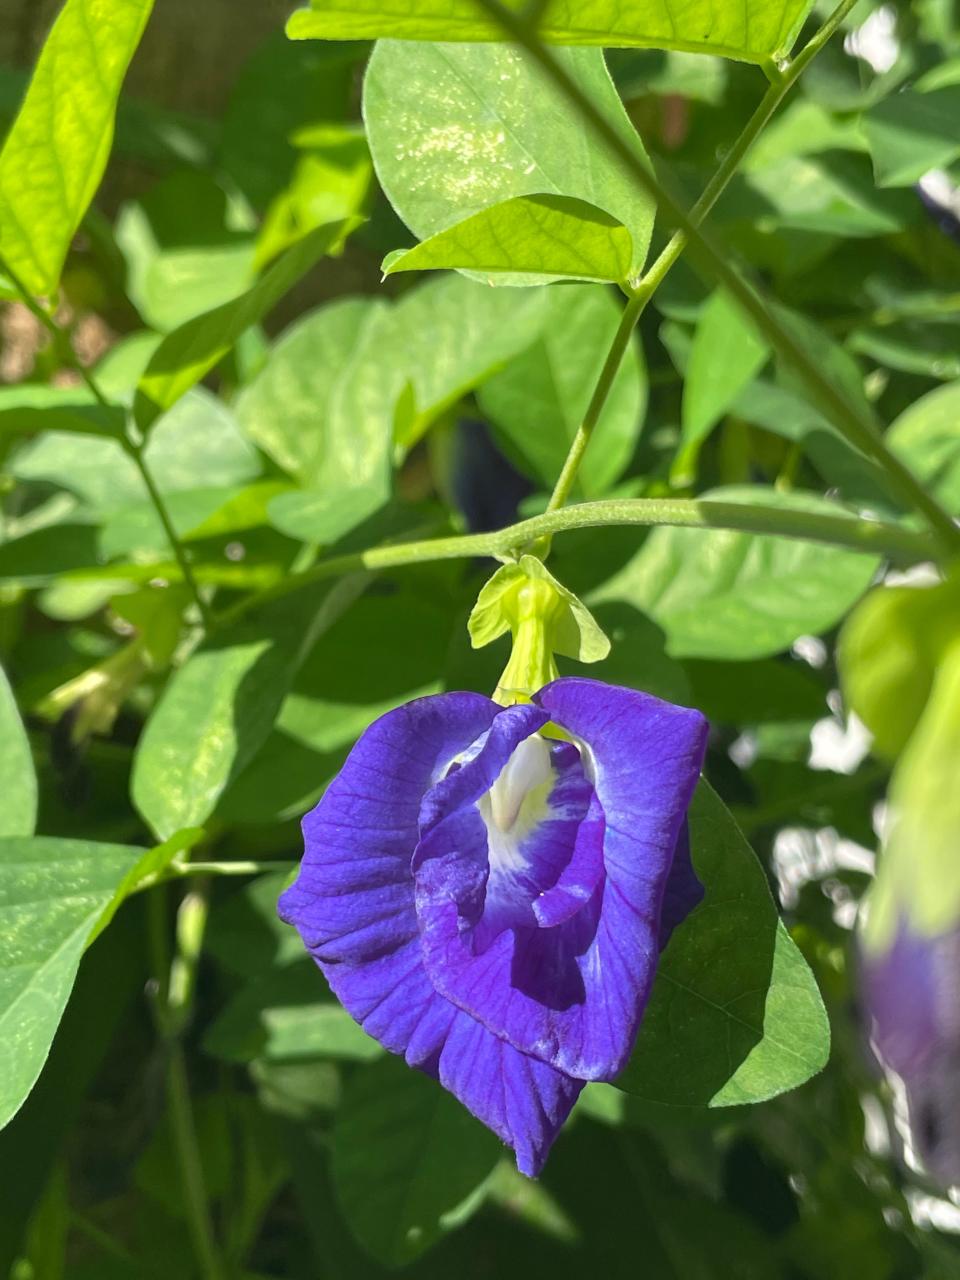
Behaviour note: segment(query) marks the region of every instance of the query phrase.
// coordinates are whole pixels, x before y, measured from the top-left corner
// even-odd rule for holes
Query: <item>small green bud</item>
[[[509,632],[513,641],[511,654],[494,695],[494,700],[504,705],[530,700],[533,694],[558,677],[555,654],[589,663],[601,660],[609,654],[610,642],[589,611],[575,595],[557,581],[536,557],[525,554],[518,563],[502,566],[482,588],[468,624],[473,648],[481,648]]]

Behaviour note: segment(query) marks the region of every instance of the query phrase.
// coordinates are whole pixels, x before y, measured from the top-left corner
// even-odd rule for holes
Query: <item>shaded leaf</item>
[[[545,322],[539,338],[482,385],[478,397],[484,413],[490,418],[511,457],[546,488],[552,487],[586,411],[619,324],[620,308],[608,291],[592,285],[573,285],[548,291],[545,301]],[[600,496],[620,477],[632,457],[643,422],[647,398],[646,371],[639,343],[632,339],[617,372],[579,472],[578,487],[586,498]]]
[[[401,1060],[388,1056],[359,1070],[350,1080],[334,1124],[332,1170],[336,1196],[349,1227],[361,1244],[380,1262],[391,1267],[408,1263],[425,1251],[453,1226],[459,1224],[479,1202],[478,1191],[498,1160],[502,1149],[498,1140],[435,1081],[407,1067]]]
[[[690,813],[691,855],[706,894],[703,902],[675,932],[661,960],[652,995],[630,1063],[615,1083],[618,1088],[656,1102],[679,1106],[723,1106],[759,1102],[800,1085],[824,1067],[830,1047],[829,1023],[813,975],[778,917],[763,870],[723,803],[705,781],[700,782]]]
[[[742,311],[725,291],[718,290],[711,297],[699,316],[686,368],[682,404],[682,425],[680,449],[670,476],[675,484],[685,486],[695,481],[698,452],[703,441],[761,369],[769,356],[769,346]]]

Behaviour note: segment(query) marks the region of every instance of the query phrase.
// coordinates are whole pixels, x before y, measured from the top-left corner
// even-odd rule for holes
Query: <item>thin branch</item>
[[[631,147],[589,97],[518,14],[505,7],[500,0],[476,0],[479,5],[498,22],[504,32],[525,50],[538,64],[615,156],[619,158],[635,181],[686,237],[706,273],[724,287],[766,336],[779,355],[797,371],[844,436],[884,468],[891,489],[922,514],[937,537],[943,557],[954,558],[960,550],[960,528],[906,466],[888,447],[872,419],[846,398],[777,317],[770,302],[730,264]]]
[[[366,569],[372,571],[452,559],[478,557],[513,558],[515,549],[568,530],[615,525],[664,526],[730,530],[809,540],[889,558],[899,563],[911,564],[936,558],[937,544],[931,536],[896,524],[860,517],[853,514],[803,511],[780,505],[738,503],[704,499],[614,499],[571,505],[492,532],[386,545],[322,561],[300,574],[292,575],[245,599],[216,618],[217,625],[229,625],[266,602],[291,594],[316,582]]]
[[[553,510],[565,505],[572,491],[581,462],[608,397],[633,331],[651,297],[680,257],[689,242],[683,229],[676,232],[632,291],[584,418],[577,431],[546,509]],[[731,147],[690,212],[690,224],[699,227],[735,174],[749,151],[804,70],[829,40],[858,0],[843,1],[811,39],[798,56],[776,75],[754,112]]]

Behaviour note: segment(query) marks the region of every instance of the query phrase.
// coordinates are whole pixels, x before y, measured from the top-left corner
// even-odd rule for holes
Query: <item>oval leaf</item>
[[[42,51],[24,101],[0,154],[0,241],[4,260],[33,296],[49,295],[56,289],[69,245],[99,184],[111,147],[117,98],[126,71],[152,9],[152,0],[68,0],[52,29]]]
[[[798,540],[731,531],[656,528],[626,567],[587,598],[590,604],[608,600],[623,600],[649,614],[667,634],[667,652],[673,656],[736,659],[767,657],[786,650],[802,634],[818,634],[835,625],[866,590],[879,563],[879,557]],[[843,513],[840,507],[812,494],[783,494],[761,486],[718,489],[702,497],[746,503],[763,502],[805,511]]]
[[[652,5],[645,0],[592,0],[571,5],[568,0],[549,0],[539,8],[538,29],[544,40],[561,44],[600,45],[610,47],[645,47],[706,52],[758,63],[789,51],[812,4],[812,0],[788,0],[773,6],[762,0],[693,0],[692,4],[671,0]],[[287,26],[291,38],[365,39],[389,36],[409,40],[476,41],[504,39],[502,28],[472,0],[420,0],[415,6],[383,0],[313,0],[313,8],[296,11]],[[507,0],[508,9],[523,10],[522,0]]]
[[[616,1087],[655,1102],[681,1106],[721,1106],[759,1102],[801,1085],[825,1066],[830,1046],[829,1024],[814,977],[778,916],[761,866],[724,805],[705,781],[701,781],[689,814],[692,860],[706,892],[703,902],[676,931],[661,960],[652,995],[631,1060]]]
[[[33,1086],[43,1066],[74,981],[82,953],[119,886],[144,851],[128,847],[49,838],[0,838],[0,1128],[12,1118]]]
[[[495,1165],[502,1149],[498,1140],[437,1083],[391,1056],[364,1067],[351,1079],[336,1118],[333,1137],[332,1171],[336,1193],[345,1219],[358,1240],[374,1257],[388,1266],[404,1265],[420,1255],[479,1203],[478,1190]]]
[[[629,231],[612,217],[584,201],[562,196],[536,195],[508,200],[479,212],[428,239],[411,250],[394,252],[383,261],[384,276],[405,271],[462,268],[481,273],[509,272],[579,280],[624,282],[630,273],[633,245]]]
[[[491,206],[521,196],[552,194],[589,202],[629,229],[634,250],[629,273],[639,273],[646,257],[655,211],[652,201],[639,193],[626,172],[594,139],[561,92],[523,55],[508,45],[435,45],[381,41],[373,51],[364,84],[364,113],[370,147],[381,184],[396,211],[419,239],[425,240]],[[558,55],[568,72],[642,159],[646,155],[619,99],[599,50],[563,50]],[[545,276],[503,270],[494,277],[497,284],[543,283]]]

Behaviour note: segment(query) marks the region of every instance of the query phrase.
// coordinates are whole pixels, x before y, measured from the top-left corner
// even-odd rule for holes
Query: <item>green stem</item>
[[[636,182],[686,237],[707,274],[724,287],[765,335],[779,355],[798,372],[844,436],[884,468],[892,491],[923,515],[937,537],[944,556],[953,558],[960,549],[960,528],[903,463],[887,447],[874,423],[840,392],[776,316],[769,301],[739,275],[630,146],[579,85],[568,74],[518,14],[506,8],[499,0],[476,0],[479,5],[497,21],[507,35],[514,39],[540,66],[624,166]],[[846,3],[833,15],[838,25],[846,9]]]
[[[209,632],[213,625],[212,616],[194,575],[186,549],[176,531],[166,503],[144,455],[144,446],[127,437],[122,443],[137,467],[181,572],[184,583],[190,592],[199,614],[205,631]]]
[[[235,860],[220,862],[209,861],[205,862],[193,861],[185,863],[173,863],[169,869],[170,878],[178,878],[192,876],[246,876],[274,872],[289,872],[296,864],[292,862],[277,861]]]
[[[169,511],[145,459],[143,445],[125,435],[121,442],[137,467],[181,571],[184,583],[191,592],[205,629],[210,629],[211,613],[201,595],[184,547],[173,525]],[[20,294],[24,304],[53,337],[68,367],[79,376],[99,404],[107,408],[120,408],[105,395],[94,377],[78,358],[67,335],[48,311],[32,297],[20,278],[0,254],[0,270],[6,274]]]
[[[169,1049],[167,1087],[173,1133],[182,1182],[182,1192],[198,1262],[205,1280],[224,1280],[225,1273],[220,1260],[214,1236],[190,1095],[184,1055],[181,1043],[177,1039]]]
[[[173,960],[169,961],[165,915],[166,891],[162,886],[152,890],[148,899],[149,935],[156,984],[156,1017],[166,1059],[166,1084],[174,1148],[178,1164],[184,1203],[198,1264],[204,1280],[225,1280],[225,1270],[220,1257],[213,1226],[190,1095],[189,1082],[181,1037],[191,1014],[197,967],[207,918],[207,901],[205,893],[198,891],[185,895],[177,918],[177,945]]]
[[[563,506],[570,496],[583,457],[605,404],[632,333],[649,300],[689,244],[686,232],[681,229],[676,232],[632,291],[584,418],[576,433],[547,507],[551,511]],[[800,53],[771,84],[745,126],[725,156],[690,212],[690,223],[697,228],[711,210],[735,174],[743,160],[805,68],[823,47],[858,0],[842,0],[841,4]]]
[[[934,558],[937,548],[930,536],[890,523],[843,514],[804,511],[766,504],[745,504],[705,499],[615,499],[577,504],[551,511],[494,532],[433,539],[382,546],[321,561],[306,572],[290,576],[242,601],[216,618],[217,625],[230,624],[267,601],[285,596],[321,580],[365,570],[373,571],[444,560],[482,556],[501,558],[513,556],[514,549],[568,530],[615,525],[664,526],[730,530],[810,540],[876,555],[909,564]]]
[[[628,300],[587,409],[575,435],[547,506],[548,513],[561,508],[567,501],[574,486],[582,459],[606,402],[625,353],[648,296],[637,293]]]

